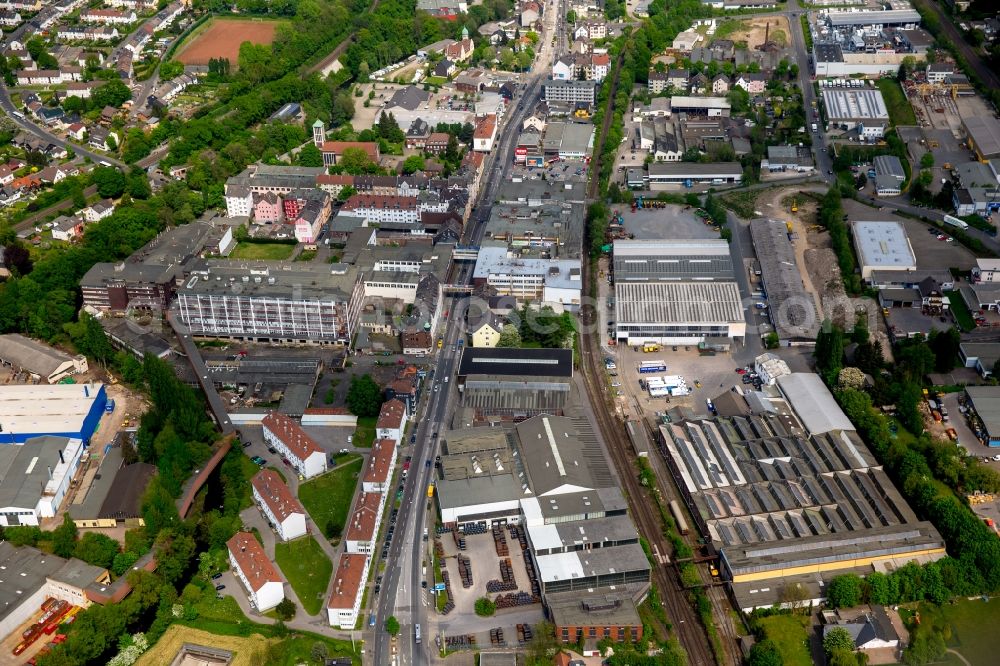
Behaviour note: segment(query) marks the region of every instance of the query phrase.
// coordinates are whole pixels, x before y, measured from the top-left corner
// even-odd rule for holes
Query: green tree
[[[52,541],[53,553],[59,557],[68,558],[73,556],[76,545],[77,531],[76,525],[67,513],[64,516],[63,522],[52,532]]]
[[[394,616],[389,616],[385,621],[385,628],[386,632],[393,636],[397,636],[400,630],[400,625],[398,619]]]
[[[419,155],[413,155],[406,158],[403,163],[402,168],[404,174],[409,175],[419,171],[423,171],[425,167],[425,161],[423,157]]]
[[[170,80],[179,76],[184,73],[184,64],[176,60],[172,60],[163,63],[160,65],[159,72],[160,79],[166,81]]]
[[[190,565],[196,549],[196,545],[193,538],[185,534],[178,532],[173,529],[164,529],[158,534],[153,547],[157,562],[157,574],[163,578],[166,583],[173,584],[177,582]]]
[[[314,143],[310,142],[303,146],[297,157],[298,165],[308,167],[323,167],[323,159],[322,152]]]
[[[475,601],[474,608],[476,615],[483,617],[489,617],[494,615],[496,611],[496,604],[487,597],[480,597]]]
[[[107,569],[111,568],[115,558],[119,553],[120,548],[118,542],[103,534],[91,532],[86,532],[76,544],[74,551],[75,557],[95,566]]]
[[[504,325],[501,332],[496,346],[504,348],[515,348],[521,346],[521,336],[516,326],[508,323]]]
[[[313,660],[319,664],[325,664],[329,655],[327,645],[321,641],[316,641],[313,645],[310,653]]]
[[[834,627],[823,637],[823,647],[824,651],[828,657],[836,650],[844,650],[853,651],[855,647],[854,641],[850,633],[845,629],[841,627]]]
[[[98,166],[94,168],[91,174],[91,181],[97,188],[98,194],[102,197],[116,198],[120,196],[124,193],[126,186],[126,178],[118,168]]]
[[[833,578],[827,587],[827,603],[834,608],[847,608],[857,606],[862,601],[862,579],[855,574],[844,574]]]
[[[173,498],[163,486],[158,477],[154,477],[145,491],[141,505],[141,511],[147,534],[154,537],[163,528],[179,523],[179,517],[176,505]]]
[[[777,349],[780,345],[780,339],[777,333],[772,331],[767,334],[764,340],[766,349]]]
[[[363,148],[351,147],[345,149],[338,160],[337,167],[344,173],[352,175],[360,175],[377,172],[377,166],[370,159],[367,152]]]
[[[928,344],[935,357],[934,367],[937,372],[947,372],[953,369],[958,361],[960,338],[960,334],[957,328],[953,327],[945,331],[932,331],[929,337]]]
[[[751,649],[748,661],[748,666],[783,666],[783,659],[776,643],[770,639],[766,639],[754,644]]]
[[[358,377],[353,377],[346,397],[346,404],[354,415],[361,417],[373,417],[378,415],[383,401],[382,391],[369,374]]]
[[[285,598],[275,607],[275,611],[282,620],[286,621],[290,620],[295,616],[297,608],[295,604],[291,599]]]
[[[934,158],[933,154],[929,150],[923,154],[920,160],[920,165],[921,169],[931,169],[934,165]]]

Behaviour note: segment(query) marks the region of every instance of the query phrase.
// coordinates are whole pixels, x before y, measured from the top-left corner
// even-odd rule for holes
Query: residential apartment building
[[[297,473],[308,479],[327,471],[326,452],[303,430],[300,425],[287,416],[278,412],[269,412],[262,421],[264,439],[267,444],[274,447],[283,458],[287,460]]]
[[[373,222],[382,223],[391,222],[416,224],[420,218],[420,210],[417,197],[399,196],[384,196],[357,194],[351,197],[341,208],[341,213],[365,218]]]
[[[388,439],[398,444],[402,439],[408,419],[407,409],[402,401],[394,399],[383,403],[376,425],[376,437],[380,439]]]
[[[181,268],[175,265],[170,266],[124,262],[115,263],[97,263],[85,274],[80,283],[84,305],[103,311],[124,311],[131,307],[165,310],[174,294],[176,280],[181,274]]]
[[[302,505],[292,494],[290,490],[273,469],[263,469],[251,479],[253,497],[264,516],[282,541],[287,541],[306,534],[306,514]]]
[[[544,98],[547,103],[561,103],[594,105],[597,87],[593,81],[582,81],[570,80],[564,81],[549,79],[543,83]]]
[[[79,16],[81,21],[88,23],[94,23],[114,25],[127,25],[137,21],[137,16],[134,11],[122,11],[110,9],[89,9],[81,12]]]
[[[344,553],[341,557],[336,569],[332,594],[327,606],[328,618],[330,626],[353,630],[358,620],[364,588],[364,583],[367,577],[369,559],[368,555]]]
[[[383,514],[385,494],[372,492],[362,492],[358,497],[354,510],[349,517],[345,532],[345,545],[347,553],[371,556],[375,549],[379,530]]]
[[[283,586],[284,581],[253,534],[249,532],[237,532],[227,543],[230,564],[234,573],[246,588],[251,603],[260,613],[275,607],[285,598]]]
[[[385,493],[389,492],[393,468],[395,464],[397,456],[396,442],[392,439],[379,439],[374,444],[371,451],[362,482],[362,488],[365,493]]]
[[[490,152],[492,148],[497,135],[497,116],[494,114],[489,114],[477,121],[474,133],[474,139],[473,150],[480,152]]]

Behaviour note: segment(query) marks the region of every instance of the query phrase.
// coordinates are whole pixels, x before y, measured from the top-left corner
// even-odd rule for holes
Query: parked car
[[[211,576],[212,581],[213,580],[217,580],[221,578],[222,577],[222,573],[217,573]]]
[[[225,584],[220,584],[215,586],[215,588],[218,592],[226,588]]]

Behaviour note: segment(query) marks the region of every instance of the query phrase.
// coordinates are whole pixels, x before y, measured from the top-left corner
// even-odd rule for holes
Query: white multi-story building
[[[297,472],[306,478],[311,478],[327,470],[327,463],[325,451],[295,422],[287,416],[278,412],[269,412],[262,421],[263,431],[265,442],[276,449],[291,465]]]
[[[76,474],[84,448],[82,439],[51,436],[31,438],[21,445],[9,444],[0,447],[0,485],[4,490],[4,503],[0,508],[0,526],[38,526],[41,519],[54,517]]]
[[[288,487],[274,470],[263,469],[251,479],[253,497],[265,517],[275,530],[281,540],[287,541],[306,534],[306,514],[302,505],[292,494]]]
[[[398,444],[402,439],[408,419],[405,403],[397,399],[391,399],[382,405],[376,425],[376,436],[380,439],[388,439]]]
[[[996,259],[985,259],[981,258],[976,260],[976,265],[972,269],[972,277],[974,282],[984,282],[993,283],[1000,282],[1000,260]]]
[[[329,625],[344,629],[353,629],[357,623],[369,564],[369,559],[368,555],[343,553],[336,569],[333,590],[327,608]]]
[[[359,496],[353,512],[349,517],[345,532],[346,552],[353,554],[360,554],[371,555],[374,551],[383,514],[384,494],[363,492]]]
[[[284,581],[253,534],[248,532],[237,532],[227,543],[230,564],[234,573],[247,590],[250,601],[258,611],[262,612],[277,606],[284,598]]]
[[[397,457],[397,451],[396,442],[391,439],[379,439],[373,445],[365,471],[363,479],[363,491],[367,493],[384,493],[389,491],[392,473]]]
[[[250,217],[253,209],[253,196],[248,187],[240,185],[227,185],[225,192],[225,199],[227,211],[227,217]]]
[[[365,218],[371,221],[381,223],[417,223],[420,218],[420,208],[417,197],[399,196],[384,196],[355,194],[341,208],[341,213]]]
[[[127,25],[137,21],[137,16],[134,11],[126,11],[98,9],[91,9],[80,12],[80,20],[87,23],[93,23],[115,25]]]

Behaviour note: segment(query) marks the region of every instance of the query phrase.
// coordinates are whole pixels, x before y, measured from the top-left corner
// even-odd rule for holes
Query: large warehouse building
[[[614,242],[613,259],[615,287],[615,338],[622,343],[634,345],[650,342],[665,344],[690,344],[707,343],[728,345],[731,339],[745,337],[746,325],[739,290],[736,285],[729,245],[725,240],[689,240],[651,241],[619,240]]]
[[[0,335],[0,364],[9,366],[16,371],[23,371],[34,377],[50,383],[55,383],[70,375],[86,372],[88,368],[86,357],[81,355],[73,357],[49,346],[18,334]]]
[[[853,429],[828,429],[848,422],[820,381],[787,382],[801,372],[777,380],[794,412],[808,421],[805,429],[787,414],[762,413],[677,423],[661,426],[670,468],[698,526],[719,555],[722,575],[731,585],[740,608],[747,611],[793,600],[818,603],[824,598],[824,585],[840,573],[886,572],[912,561],[927,562],[946,556],[944,542],[930,522],[919,520]],[[818,406],[813,403],[820,389],[828,394]]]
[[[105,386],[100,383],[82,384],[30,385],[7,385],[0,394],[0,444],[22,444],[30,438],[52,436],[79,439],[86,443],[94,432],[104,411],[107,400]]]
[[[845,130],[858,129],[859,136],[869,139],[878,139],[883,136],[889,122],[889,114],[881,92],[872,88],[823,88],[822,97],[828,122]]]
[[[440,472],[436,495],[443,525],[458,526],[472,524],[517,523],[525,526],[531,559],[538,574],[538,590],[562,642],[574,643],[581,637],[637,640],[643,629],[636,608],[649,590],[650,566],[627,512],[627,504],[612,475],[600,445],[586,417],[541,414],[507,427],[468,428],[443,433]]]
[[[873,271],[916,271],[916,259],[906,231],[898,221],[857,221],[850,225],[858,255],[862,278],[869,281]]]
[[[805,268],[797,265],[794,249],[788,237],[787,228],[784,222],[765,218],[752,219],[750,226],[751,236],[760,266],[762,283],[768,297],[770,321],[782,344],[787,346],[815,344],[820,322],[815,301],[810,293],[806,291],[800,271]]]
[[[29,440],[22,446],[0,446],[0,526],[38,526],[42,518],[54,517],[68,490],[77,470],[84,449],[83,440],[46,436]]]

